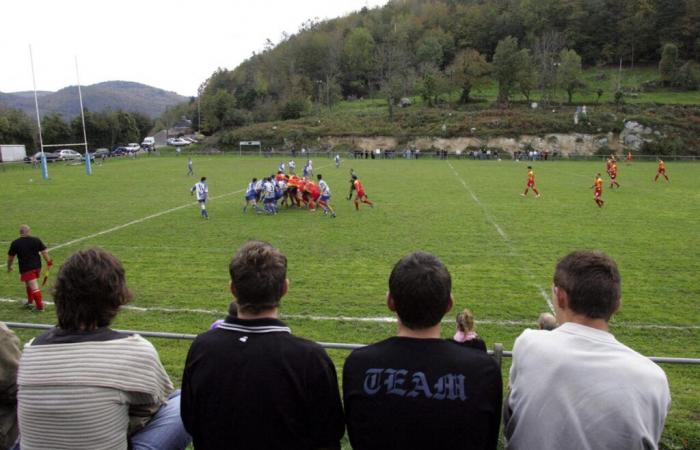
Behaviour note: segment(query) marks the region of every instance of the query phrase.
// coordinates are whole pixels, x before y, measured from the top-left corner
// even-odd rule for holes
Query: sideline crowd
[[[504,399],[501,371],[474,327],[474,317],[470,309],[457,313],[454,337],[441,339],[441,319],[453,309],[452,279],[447,267],[434,255],[418,251],[400,258],[389,275],[386,307],[398,317],[397,335],[353,351],[345,360],[340,390],[334,363],[319,344],[295,335],[278,315],[289,286],[286,256],[267,242],[249,241],[237,250],[229,265],[231,304],[228,316],[194,339],[187,356],[180,391],[175,389],[152,344],[139,336],[114,331],[109,327],[121,307],[132,299],[120,261],[102,248],[91,248],[74,253],[62,264],[52,290],[58,324],[20,348],[18,338],[0,322],[0,449],[184,449],[192,441],[195,449],[338,449],[346,430],[353,449],[497,449],[502,426],[507,449],[657,449],[671,400],[665,372],[653,362],[616,340],[607,327],[610,318],[620,308],[621,280],[615,261],[601,252],[579,251],[563,256],[554,269],[552,292],[555,315],[543,314],[538,320],[540,330],[526,329],[515,341],[507,393]],[[46,251],[40,244],[33,251]]]

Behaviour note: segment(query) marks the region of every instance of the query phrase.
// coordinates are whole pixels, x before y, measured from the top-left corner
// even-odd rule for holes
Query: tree
[[[444,74],[436,66],[426,66],[422,68],[422,76],[419,82],[418,89],[424,101],[428,102],[428,106],[433,106],[440,102],[440,97],[449,91],[449,84],[447,79]]]
[[[678,57],[678,49],[676,45],[670,43],[663,46],[661,59],[659,63],[659,72],[662,83],[666,86],[670,85],[677,75]]]
[[[380,83],[380,90],[384,98],[386,98],[389,111],[389,117],[393,120],[394,105],[405,95],[409,92],[413,85],[414,80],[413,71],[410,66],[410,58],[401,42],[396,37],[387,41],[377,48],[377,52],[375,57]]]
[[[524,96],[529,104],[532,91],[537,85],[537,73],[534,59],[528,49],[522,49],[519,53],[519,65],[517,73],[517,81],[519,89],[523,96]]]
[[[6,144],[24,144],[28,152],[35,146],[35,140],[36,130],[30,118],[25,113],[20,110],[12,109],[7,109],[0,107],[0,142]]]
[[[575,50],[571,50],[563,49],[560,54],[560,64],[558,72],[559,83],[566,92],[568,96],[568,103],[571,103],[573,94],[585,86],[583,79],[583,75],[581,57],[577,54]]]
[[[492,66],[486,60],[484,56],[474,49],[466,49],[457,54],[453,63],[448,69],[448,73],[451,75],[453,82],[461,91],[459,103],[464,104],[469,102],[471,91],[488,81],[488,76],[492,70]]]
[[[60,114],[49,114],[44,117],[41,122],[42,134],[44,144],[66,144],[72,142],[72,131],[68,124],[65,122]]]
[[[443,48],[437,38],[433,37],[428,37],[422,39],[419,43],[416,50],[416,58],[418,65],[423,65],[423,64],[439,66],[442,62],[443,58]]]
[[[236,101],[233,95],[223,89],[219,89],[215,94],[205,96],[201,101],[202,128],[206,134],[214,133],[224,128],[231,117],[233,111],[236,107]]]
[[[521,56],[518,50],[518,43],[516,38],[509,36],[498,42],[493,59],[494,74],[497,81],[499,89],[498,94],[498,103],[508,103],[513,90],[517,82],[517,74],[520,63]]]
[[[369,79],[373,68],[372,65],[376,44],[371,34],[366,28],[360,27],[352,30],[346,39],[343,49],[343,66],[347,77],[348,85],[357,80],[356,88],[365,89],[369,89]]]
[[[557,79],[557,58],[560,52],[564,47],[565,40],[563,34],[556,32],[547,32],[535,40],[534,49],[534,58],[537,65],[538,84],[542,97],[542,101],[546,104],[550,102],[556,89]]]

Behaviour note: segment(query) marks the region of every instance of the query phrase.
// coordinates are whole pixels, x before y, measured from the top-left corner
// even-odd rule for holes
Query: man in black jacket
[[[290,328],[278,319],[279,303],[288,290],[287,257],[267,243],[252,240],[240,248],[230,263],[231,291],[238,305],[237,317],[229,315],[217,328],[198,336],[190,348],[183,376],[181,414],[186,429],[192,435],[195,448],[199,450],[238,448],[299,449],[340,448],[340,440],[344,433],[344,421],[335,368],[327,354],[318,344],[292,335]]]

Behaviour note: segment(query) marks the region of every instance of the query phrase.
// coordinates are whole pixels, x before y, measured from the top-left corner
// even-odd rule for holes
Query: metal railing
[[[117,331],[129,334],[138,334],[144,337],[183,340],[195,340],[196,334],[126,330],[115,330]],[[649,357],[649,359],[655,363],[664,364],[683,364],[696,365],[700,364],[700,358],[689,358],[654,356]],[[492,350],[488,350],[488,354],[494,357],[500,366],[503,357],[509,358],[513,356],[512,351],[505,351],[501,343],[495,343]],[[366,344],[336,343],[328,342],[318,342],[318,344],[327,349],[352,350],[366,346]],[[9,322],[4,323],[11,328],[23,329],[46,330],[52,328],[52,325],[31,323]]]

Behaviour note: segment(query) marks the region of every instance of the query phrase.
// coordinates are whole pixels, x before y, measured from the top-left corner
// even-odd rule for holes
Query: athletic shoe
[[[336,216],[335,212],[334,214],[333,212],[331,215],[331,218],[335,218]]]
[[[27,302],[23,304],[23,308],[26,309],[33,309],[34,307],[35,306],[31,303]]]

